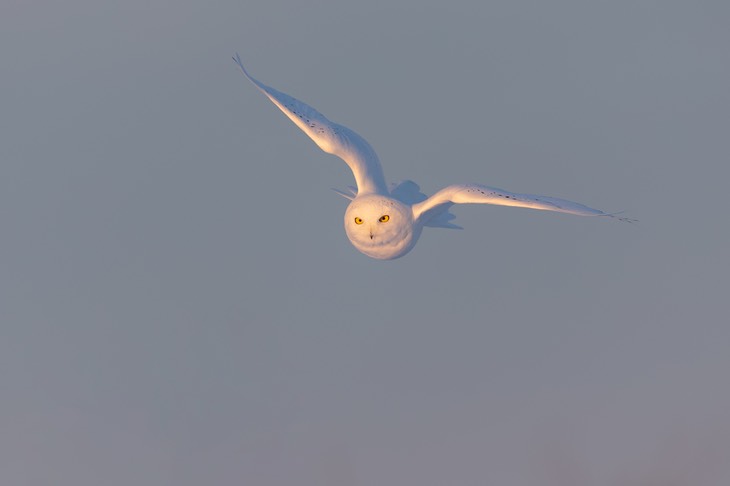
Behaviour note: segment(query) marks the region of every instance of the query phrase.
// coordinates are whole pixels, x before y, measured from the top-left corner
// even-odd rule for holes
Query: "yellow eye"
[[[379,222],[384,223],[389,221],[389,215],[384,215],[379,218]]]
[[[355,217],[354,219],[355,223],[359,225],[362,224],[363,224],[363,220],[359,217]]]

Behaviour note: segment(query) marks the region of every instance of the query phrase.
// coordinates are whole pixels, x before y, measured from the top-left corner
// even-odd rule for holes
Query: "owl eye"
[[[359,217],[355,217],[354,219],[355,223],[359,225],[362,224],[363,224],[363,220]]]
[[[384,215],[379,218],[379,222],[384,223],[389,221],[389,215]]]

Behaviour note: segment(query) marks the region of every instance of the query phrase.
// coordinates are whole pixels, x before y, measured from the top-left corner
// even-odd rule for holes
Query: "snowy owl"
[[[520,207],[586,216],[616,217],[578,203],[556,198],[526,194],[520,194],[478,184],[459,184],[446,187],[429,197],[421,193],[418,185],[412,181],[408,181],[387,185],[381,165],[375,152],[367,141],[349,128],[332,122],[312,107],[253,78],[244,67],[237,53],[234,59],[246,77],[325,152],[340,157],[350,167],[355,179],[356,187],[349,187],[349,192],[335,191],[351,201],[345,212],[344,223],[347,236],[355,248],[369,257],[386,260],[402,257],[414,248],[424,227],[433,227],[461,229],[450,221],[456,217],[448,211],[454,204],[473,203]],[[632,221],[626,218],[617,218],[626,221]]]

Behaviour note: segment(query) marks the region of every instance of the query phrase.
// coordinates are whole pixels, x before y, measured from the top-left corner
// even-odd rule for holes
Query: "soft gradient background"
[[[722,486],[730,483],[729,165],[730,159],[730,4],[725,1],[444,1],[426,0],[311,1],[71,0],[66,2],[3,0],[0,11],[0,484],[11,486],[373,485]],[[639,218],[638,225],[509,208],[467,206],[456,208],[465,231],[427,230],[413,253],[395,262],[372,261],[349,246],[340,221],[347,202],[328,189],[353,183],[343,162],[324,154],[243,78],[230,57],[237,50],[257,78],[303,100],[365,136],[378,151],[390,181],[411,177],[428,193],[455,182],[479,182],[511,190],[558,196]]]

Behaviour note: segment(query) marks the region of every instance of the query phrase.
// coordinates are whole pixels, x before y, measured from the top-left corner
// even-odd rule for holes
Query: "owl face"
[[[420,234],[419,227],[414,224],[413,215],[411,208],[394,199],[384,196],[371,194],[355,198],[346,210],[344,220],[346,234],[353,245],[361,252],[373,258],[380,259],[393,259],[404,255],[413,248]]]

